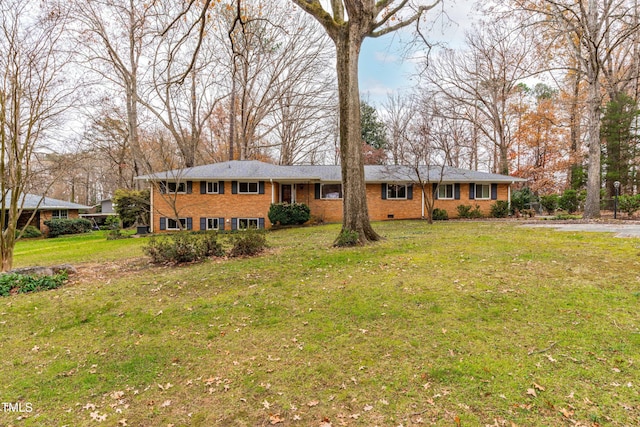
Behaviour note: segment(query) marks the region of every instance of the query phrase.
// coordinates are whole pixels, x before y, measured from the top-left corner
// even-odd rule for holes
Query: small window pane
[[[216,194],[219,192],[218,187],[218,182],[207,182],[207,193],[212,194]]]
[[[258,229],[258,219],[256,218],[239,218],[238,221],[238,229],[241,230],[254,229]]]
[[[490,185],[482,184],[477,184],[476,187],[476,199],[490,199]]]
[[[438,188],[438,198],[441,199],[453,199],[454,197],[454,188],[453,184],[441,184]]]
[[[321,199],[338,199],[342,198],[342,184],[323,184],[321,190]]]
[[[184,182],[177,183],[175,182],[168,182],[167,185],[167,191],[170,193],[186,193],[186,183]]]
[[[390,199],[406,199],[407,189],[406,185],[387,184],[387,198]]]
[[[67,219],[68,217],[68,211],[66,210],[53,210],[52,213],[52,219]]]
[[[258,182],[240,182],[238,188],[239,193],[258,193]]]
[[[167,229],[170,230],[175,230],[186,229],[187,227],[187,222],[186,218],[179,218],[178,222],[177,220],[171,218],[167,218]],[[181,227],[178,225],[180,223]]]

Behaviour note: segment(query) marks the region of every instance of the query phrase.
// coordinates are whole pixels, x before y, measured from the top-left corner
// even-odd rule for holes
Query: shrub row
[[[61,235],[78,234],[89,232],[92,228],[92,224],[89,220],[82,218],[76,219],[55,219],[44,221],[44,224],[49,228],[48,237],[56,237]]]
[[[26,293],[54,289],[62,286],[68,277],[66,273],[64,272],[51,276],[34,276],[15,273],[4,274],[0,275],[0,296],[6,296],[10,295],[12,291],[17,291],[17,293]]]
[[[219,257],[226,256],[233,257],[257,255],[267,247],[265,232],[261,230],[250,229],[227,234],[227,242],[232,246],[226,253],[218,239],[219,235],[215,232],[196,233],[182,232],[159,237],[151,236],[148,242],[143,248],[144,253],[150,257],[153,263],[164,264],[197,262],[210,257]]]
[[[623,195],[619,196],[618,201],[618,207],[620,211],[627,213],[628,216],[631,217],[640,209],[640,194],[636,195]]]

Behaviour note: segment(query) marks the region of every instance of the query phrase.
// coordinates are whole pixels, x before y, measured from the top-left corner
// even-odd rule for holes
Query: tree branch
[[[426,6],[420,6],[414,15],[407,19],[408,20],[401,21],[394,25],[386,27],[378,31],[374,31],[381,27],[405,5],[408,0],[403,0],[403,2],[395,8],[380,21],[372,26],[372,30],[368,35],[369,37],[376,38],[406,27],[417,21],[421,17],[423,13],[432,9],[439,4],[443,0],[437,0],[431,4]]]

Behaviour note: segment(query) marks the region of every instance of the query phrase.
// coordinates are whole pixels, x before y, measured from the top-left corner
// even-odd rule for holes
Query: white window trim
[[[178,225],[180,222],[183,226],[183,230],[187,230],[187,219],[186,217],[184,218],[178,218],[177,220],[173,218],[167,218],[166,221],[166,230],[174,231],[178,231],[181,230],[179,226]],[[175,221],[176,223],[176,227],[171,229],[170,225],[170,221]]]
[[[219,218],[215,217],[209,217],[211,218],[206,218],[206,230],[219,230],[220,228],[220,222]],[[210,228],[209,225],[209,221],[211,220],[215,220],[217,223],[217,227],[213,228]]]
[[[388,182],[387,187],[387,200],[407,200],[408,190],[408,185],[406,184],[389,184]],[[391,192],[391,188],[392,186],[403,187],[405,188],[405,196],[403,197],[392,197],[390,193]]]
[[[260,185],[259,181],[238,181],[237,186],[237,193],[240,194],[259,194],[260,189]],[[249,184],[256,184],[256,191],[241,191],[241,185],[243,184],[247,184],[247,189],[249,189]]]
[[[454,200],[455,198],[455,185],[453,184],[439,184],[438,189],[438,199],[441,200]],[[447,186],[451,186],[451,197],[447,197],[446,194],[446,190]],[[445,196],[442,196],[440,192],[442,188],[443,190],[444,188]]]
[[[342,200],[343,198],[343,192],[342,183],[329,183],[325,184],[323,183],[321,184],[320,193],[320,199],[323,200]],[[334,198],[330,198],[324,197],[324,193],[323,190],[325,185],[339,185],[340,189],[339,193],[342,197]]]
[[[206,194],[219,194],[219,185],[220,185],[218,181],[206,181]],[[216,191],[209,191],[209,185],[211,184],[215,184],[216,188]]]
[[[187,183],[183,181],[179,182],[167,182],[166,185],[166,193],[169,194],[186,194],[187,192]],[[173,183],[176,187],[176,191],[172,191],[170,188],[171,183],[172,185]],[[182,187],[183,185],[184,191],[178,191],[181,185]]]
[[[477,200],[490,200],[491,198],[491,185],[489,184],[475,184],[475,192],[474,192],[476,201]],[[478,187],[483,187],[483,186],[488,188],[488,197],[485,197],[479,196]]]
[[[54,219],[68,219],[69,217],[69,213],[68,209],[57,209],[51,211],[51,218]],[[58,215],[54,215],[54,211],[58,213]],[[59,214],[63,213],[64,211],[64,216]]]
[[[237,218],[237,221],[236,226],[237,230],[248,230],[249,228],[249,221],[255,221],[256,223],[256,229],[259,229],[260,225],[260,223],[259,218],[255,218],[250,217],[246,218]],[[247,221],[247,228],[240,228],[240,222],[243,221]]]

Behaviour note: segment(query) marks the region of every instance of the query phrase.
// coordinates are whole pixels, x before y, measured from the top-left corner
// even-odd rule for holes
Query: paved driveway
[[[522,225],[525,227],[542,228],[553,228],[562,231],[598,232],[607,232],[614,233],[615,237],[635,237],[640,238],[640,224],[636,223],[630,224],[606,223],[555,223],[552,221],[543,221],[533,224],[531,223]]]

